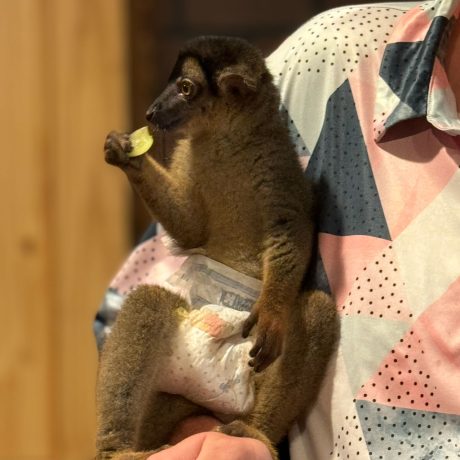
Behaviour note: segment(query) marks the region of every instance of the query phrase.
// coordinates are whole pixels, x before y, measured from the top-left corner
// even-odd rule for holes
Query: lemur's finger
[[[276,360],[281,353],[281,349],[279,337],[275,335],[270,335],[268,332],[265,336],[264,343],[253,360],[253,365],[255,372],[261,372],[264,370]]]
[[[129,139],[129,135],[113,131],[108,134],[105,141],[104,148],[105,160],[110,164],[119,166],[127,164],[129,160],[127,152],[131,150],[131,144]]]
[[[266,337],[265,333],[257,334],[257,338],[255,343],[249,352],[250,357],[252,358],[256,358],[257,356],[261,351],[263,346],[266,341]]]

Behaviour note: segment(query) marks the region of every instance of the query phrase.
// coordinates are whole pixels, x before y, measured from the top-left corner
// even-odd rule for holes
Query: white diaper
[[[237,415],[248,412],[254,405],[254,393],[253,370],[248,366],[249,352],[253,343],[252,338],[243,339],[241,335],[244,322],[252,305],[259,295],[260,281],[250,278],[204,256],[193,255],[186,260],[180,270],[173,275],[163,286],[185,297],[193,307],[192,311],[178,310],[181,319],[173,353],[161,374],[160,391],[182,395],[192,401],[217,413]]]

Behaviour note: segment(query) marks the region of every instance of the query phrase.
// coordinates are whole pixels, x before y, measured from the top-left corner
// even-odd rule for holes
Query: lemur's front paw
[[[257,308],[257,303],[253,308],[253,310],[250,315],[246,320],[243,326],[243,337],[247,337],[254,326],[257,324],[257,331],[255,343],[249,353],[251,358],[248,364],[254,368],[255,372],[262,372],[280,356],[282,351],[285,334],[285,326],[283,320],[276,313],[268,312],[263,308]]]
[[[132,146],[129,138],[129,134],[123,133],[118,133],[113,131],[108,134],[104,145],[105,161],[110,164],[121,167],[126,165],[130,162],[130,158],[128,154],[132,149]]]

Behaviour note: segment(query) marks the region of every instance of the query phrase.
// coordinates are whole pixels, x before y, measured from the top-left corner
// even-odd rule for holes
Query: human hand
[[[177,444],[169,448],[149,456],[147,460],[249,460],[272,460],[271,456],[267,447],[260,441],[255,439],[230,436],[217,432],[202,432],[189,437]]]

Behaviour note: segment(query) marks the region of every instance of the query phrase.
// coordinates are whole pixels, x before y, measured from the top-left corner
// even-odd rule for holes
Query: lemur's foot
[[[256,439],[264,443],[267,447],[271,455],[273,460],[279,460],[278,454],[276,450],[270,441],[261,431],[256,428],[249,425],[244,422],[239,420],[236,420],[228,424],[219,426],[214,430],[231,436],[240,437],[246,437]]]

